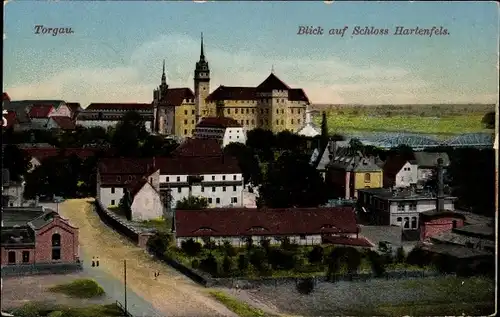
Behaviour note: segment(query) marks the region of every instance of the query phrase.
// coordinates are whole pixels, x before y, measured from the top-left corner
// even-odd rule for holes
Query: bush
[[[232,271],[233,266],[233,262],[230,257],[226,256],[223,258],[222,269],[225,275],[230,275],[230,274]]]
[[[227,256],[232,257],[237,255],[237,251],[232,244],[228,241],[224,241],[223,248],[224,252]]]
[[[261,270],[263,268],[265,260],[266,260],[266,256],[265,252],[261,249],[255,249],[250,252],[249,261],[257,270]]]
[[[385,272],[385,268],[384,263],[382,258],[377,252],[370,250],[367,255],[368,255],[369,262],[370,260],[372,270],[376,277],[381,277]]]
[[[294,252],[274,248],[269,251],[268,260],[270,265],[271,264],[274,269],[280,268],[281,269],[289,270],[294,268],[296,263],[296,258]]]
[[[261,247],[267,252],[265,253],[268,253],[270,249],[270,240],[268,239],[262,239],[260,242]]]
[[[146,245],[149,252],[157,256],[161,256],[165,253],[172,242],[172,237],[171,235],[164,232],[159,232],[149,238]]]
[[[324,249],[320,246],[316,245],[308,254],[308,259],[311,264],[315,264],[320,263],[323,261],[324,253]]]
[[[252,237],[247,237],[245,238],[245,242],[247,249],[247,250],[251,250],[253,247],[253,241]]]
[[[216,243],[209,237],[204,237],[203,239],[204,245],[203,243],[203,248],[207,250],[215,250],[217,247]]]
[[[55,292],[62,293],[68,295],[72,297],[81,298],[92,298],[101,296],[105,293],[101,286],[93,280],[87,279],[79,279],[67,284],[63,284],[55,286],[50,288],[50,291]]]
[[[401,246],[396,250],[395,261],[397,263],[404,263],[406,259],[406,255],[403,247]]]
[[[198,269],[200,265],[200,264],[199,260],[195,259],[191,262],[191,267],[194,269]]]
[[[188,239],[188,240],[182,242],[181,244],[181,248],[184,253],[189,256],[196,256],[200,254],[202,249],[202,245],[198,242],[196,242],[192,239]]]
[[[314,280],[311,278],[306,278],[297,283],[296,288],[297,286],[297,291],[301,294],[307,295],[311,293],[314,290],[315,284]]]
[[[211,254],[210,253],[207,257],[200,262],[200,269],[204,271],[213,275],[217,275],[219,270],[218,264],[216,258]]]
[[[423,267],[430,264],[432,260],[432,256],[426,251],[418,247],[414,247],[408,254],[406,258],[406,263],[410,265],[415,265],[421,267]]]
[[[243,254],[239,256],[238,261],[238,269],[242,272],[246,271],[248,269],[249,263],[248,258],[244,255]]]

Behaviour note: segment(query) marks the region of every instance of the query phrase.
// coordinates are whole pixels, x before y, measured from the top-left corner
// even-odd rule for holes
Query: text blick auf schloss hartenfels
[[[427,37],[450,35],[449,31],[442,26],[434,26],[426,28],[417,27],[409,28],[402,26],[396,26],[393,28],[379,28],[371,26],[358,26],[352,27],[346,26],[339,28],[334,28],[326,29],[320,26],[306,26],[300,25],[298,28],[297,35],[327,35],[344,37],[344,35],[357,36],[384,36],[388,35],[401,36],[429,36]]]

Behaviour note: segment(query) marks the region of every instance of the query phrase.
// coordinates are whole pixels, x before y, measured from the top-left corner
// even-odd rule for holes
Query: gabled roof
[[[253,87],[245,87],[225,86],[221,85],[215,90],[207,97],[206,101],[210,102],[222,100],[257,100],[257,88]],[[290,88],[288,91],[288,100],[293,101],[302,101],[309,102],[309,100],[303,89]]]
[[[357,154],[352,156],[346,156],[335,154],[333,158],[330,162],[328,166],[333,168],[340,169],[347,171],[358,172],[379,172],[383,170],[375,163],[373,158],[365,157],[361,154]]]
[[[199,139],[187,138],[173,151],[172,155],[181,157],[188,156],[200,156],[204,157],[215,156],[219,156],[223,155],[223,153],[220,142],[215,139]]]
[[[289,90],[290,88],[289,86],[282,81],[273,73],[271,73],[261,84],[257,86],[257,90],[260,91],[269,92],[273,90]]]
[[[336,207],[334,208],[305,208],[283,209],[270,209],[224,208],[197,210],[177,210],[175,218],[176,222],[176,236],[181,237],[224,236],[244,237],[252,235],[267,236],[321,234],[326,233],[357,233],[358,229],[354,209],[350,207]]]
[[[129,185],[130,195],[132,198],[133,200],[134,198],[146,184],[149,184],[146,178],[142,178],[137,181]]]
[[[157,157],[155,166],[159,168],[161,175],[192,175],[215,174],[240,174],[242,173],[237,160],[231,156],[220,155],[222,156],[202,157],[204,156],[166,157]]]
[[[162,103],[166,103],[167,105],[176,107],[180,106],[183,102],[185,100],[192,100],[193,103],[195,98],[193,91],[189,88],[170,88],[168,89],[167,90],[166,101],[161,101]]]
[[[81,103],[77,103],[70,102],[66,103],[66,104],[71,111],[73,113],[78,112],[83,110],[83,109],[80,104]]]
[[[67,130],[71,130],[75,129],[76,126],[74,121],[70,118],[65,116],[52,116],[51,119],[58,125],[60,129]]]
[[[321,131],[320,128],[316,127],[314,123],[308,123],[304,125],[297,131],[298,136],[299,135],[309,137],[313,137],[321,135]]]
[[[152,103],[92,103],[83,110],[88,111],[106,111],[104,110],[113,111],[119,111],[124,112],[129,111],[133,111],[152,110]]]
[[[44,211],[42,207],[3,207],[2,214],[3,225],[2,230],[5,227],[23,226],[27,226],[28,222],[44,214]]]
[[[39,104],[35,104],[37,105],[33,105],[29,112],[30,119],[31,118],[48,118],[50,113],[54,108],[55,107],[51,105]]]
[[[229,117],[205,117],[195,126],[198,128],[224,128],[222,129],[228,128],[232,128],[234,127],[239,128],[243,127],[237,121]]]
[[[384,165],[383,166],[384,180],[384,184],[388,186],[390,186],[395,182],[395,178],[396,176],[401,170],[406,163],[411,161],[407,159],[407,158],[400,155],[394,155],[396,156],[391,156],[387,158]]]
[[[108,174],[112,174],[137,175],[144,175],[148,173],[151,169],[153,165],[153,158],[133,158],[114,157],[110,158],[103,158],[99,160],[98,167],[100,175]]]

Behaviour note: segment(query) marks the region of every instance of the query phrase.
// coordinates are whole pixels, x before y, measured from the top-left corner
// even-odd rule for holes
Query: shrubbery
[[[297,283],[296,288],[297,286],[297,291],[302,294],[307,295],[311,293],[314,289],[315,285],[314,279],[310,278],[306,278]]]

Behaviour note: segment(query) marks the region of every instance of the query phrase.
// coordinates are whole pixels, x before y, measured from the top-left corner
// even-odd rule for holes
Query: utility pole
[[[128,315],[127,302],[127,273],[126,275],[127,269],[126,264],[126,260],[124,260],[124,305],[125,315],[129,316]]]

